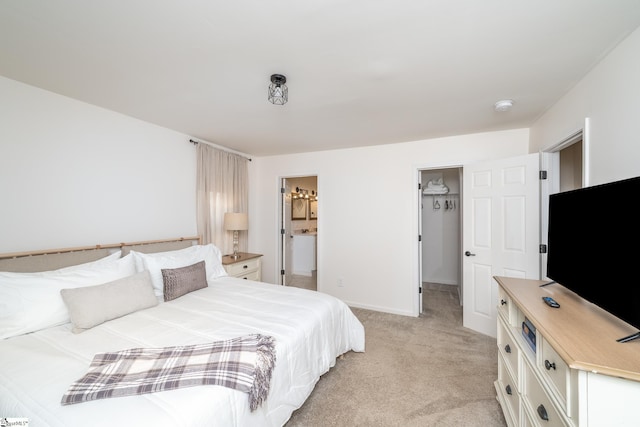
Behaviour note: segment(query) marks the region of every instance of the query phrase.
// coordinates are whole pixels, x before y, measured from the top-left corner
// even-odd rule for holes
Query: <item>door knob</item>
[[[468,257],[470,256],[474,256],[477,255],[470,252],[470,251],[467,251],[463,254]]]

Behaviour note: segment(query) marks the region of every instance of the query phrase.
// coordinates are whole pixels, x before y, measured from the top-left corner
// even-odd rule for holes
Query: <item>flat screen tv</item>
[[[636,245],[640,245],[640,211],[637,206],[640,195],[640,177],[554,194],[549,198],[547,277],[640,330],[640,251],[636,250]],[[617,341],[627,341],[640,337],[640,332],[626,337],[621,337]]]

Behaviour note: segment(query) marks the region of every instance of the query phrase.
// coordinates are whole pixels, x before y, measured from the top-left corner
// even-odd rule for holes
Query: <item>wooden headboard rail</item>
[[[87,251],[102,249],[121,249],[126,246],[138,246],[151,244],[177,242],[184,241],[197,241],[199,244],[201,240],[199,236],[195,236],[193,237],[183,237],[170,239],[166,239],[123,243],[103,244],[92,246],[77,247],[71,248],[53,249],[33,251],[8,253],[0,254],[0,259],[8,259],[17,258],[40,255],[58,254],[67,253]]]

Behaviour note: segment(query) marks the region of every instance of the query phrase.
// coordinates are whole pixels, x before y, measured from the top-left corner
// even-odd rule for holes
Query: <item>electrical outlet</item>
[[[341,277],[340,276],[337,280],[337,286],[340,287],[344,287],[343,278]]]

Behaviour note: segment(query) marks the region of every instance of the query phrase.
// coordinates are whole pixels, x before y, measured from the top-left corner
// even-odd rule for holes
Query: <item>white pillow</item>
[[[112,264],[120,258],[123,251],[119,250],[112,254],[94,261],[65,267],[59,269],[39,272],[31,272],[27,273],[21,272],[10,272],[0,271],[0,279],[8,277],[30,277],[28,276],[38,277],[56,275],[63,273],[67,273],[79,270],[84,270],[101,269]]]
[[[117,250],[116,252],[100,259],[90,262],[86,263],[62,268],[54,271],[61,272],[67,272],[76,270],[97,269],[101,268],[107,264],[114,262],[121,258],[122,252],[121,250]]]
[[[227,275],[221,263],[222,256],[220,250],[213,244],[206,245],[196,245],[179,250],[147,254],[131,251],[130,253],[134,258],[137,272],[149,270],[155,293],[158,297],[163,297],[163,282],[162,269],[172,269],[192,265],[200,261],[205,261],[206,277],[208,281]]]
[[[3,339],[70,322],[69,314],[60,294],[61,289],[89,286],[101,284],[132,275],[136,273],[132,255],[118,259],[111,258],[100,262],[87,263],[84,267],[76,266],[48,272],[26,273],[0,272],[0,339]]]

